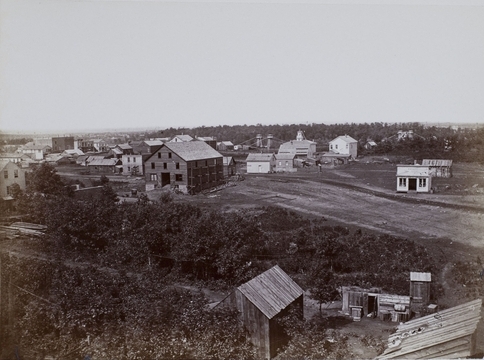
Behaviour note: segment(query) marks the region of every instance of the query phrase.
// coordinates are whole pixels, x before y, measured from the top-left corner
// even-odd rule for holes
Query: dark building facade
[[[223,156],[205,142],[201,141],[191,141],[189,142],[173,142],[165,143],[144,162],[145,175],[146,181],[146,190],[148,191],[169,185],[185,193],[196,193],[219,185],[224,180],[223,171]]]
[[[62,152],[66,150],[70,150],[74,149],[74,137],[53,137],[52,140],[52,151],[55,152]]]

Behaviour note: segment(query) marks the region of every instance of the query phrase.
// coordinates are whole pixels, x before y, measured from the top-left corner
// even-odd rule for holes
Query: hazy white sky
[[[21,0],[0,0],[0,130],[21,131],[61,131],[98,128],[169,127],[234,124],[369,122],[484,122],[484,1],[339,1],[255,1],[251,2],[217,1],[213,2]]]

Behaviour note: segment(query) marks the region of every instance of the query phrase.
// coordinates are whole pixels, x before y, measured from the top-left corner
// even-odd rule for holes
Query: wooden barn
[[[396,332],[390,335],[388,340],[387,347],[383,354],[378,357],[378,359],[425,359],[431,358],[450,359],[471,357],[476,354],[477,326],[481,318],[482,298],[452,308],[446,309],[437,313],[412,320],[398,326]]]
[[[422,166],[429,166],[430,175],[433,177],[439,177],[448,178],[452,177],[452,160],[438,159],[422,159]]]
[[[424,305],[429,304],[430,300],[430,291],[431,277],[431,273],[415,272],[410,272],[410,296],[412,299],[412,303],[416,305]]]
[[[291,279],[280,267],[276,265],[248,282],[240,286],[217,306],[229,306],[237,308],[240,313],[242,322],[249,332],[250,339],[257,349],[257,358],[270,359],[275,356],[279,347],[286,342],[283,330],[276,320],[286,315],[292,309],[297,309],[303,317],[303,291],[300,286]]]

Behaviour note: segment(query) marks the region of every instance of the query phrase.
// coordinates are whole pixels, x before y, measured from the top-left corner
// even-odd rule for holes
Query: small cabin
[[[429,193],[432,185],[432,177],[430,173],[430,168],[427,166],[415,164],[416,165],[397,165],[397,171],[396,175],[397,179],[397,186],[396,188],[397,192],[407,192],[411,191]]]
[[[288,276],[280,267],[276,265],[248,282],[240,286],[217,306],[223,306],[234,307],[239,310],[242,322],[248,331],[250,340],[255,346],[257,353],[257,358],[264,359],[270,359],[276,356],[278,349],[288,341],[278,319],[288,314],[291,309],[297,310],[302,319],[303,315],[303,291],[301,287]]]

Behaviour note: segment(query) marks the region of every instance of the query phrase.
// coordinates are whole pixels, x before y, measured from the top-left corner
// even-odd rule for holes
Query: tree
[[[317,264],[311,272],[310,277],[310,292],[312,298],[318,301],[320,314],[322,311],[322,304],[327,302],[334,301],[338,295],[337,287],[334,275],[332,270],[330,270],[323,266]]]
[[[32,193],[33,192],[37,192],[45,194],[55,195],[59,195],[65,193],[64,187],[65,185],[58,174],[55,168],[47,163],[44,163],[37,167],[29,174],[28,179],[27,191]]]

